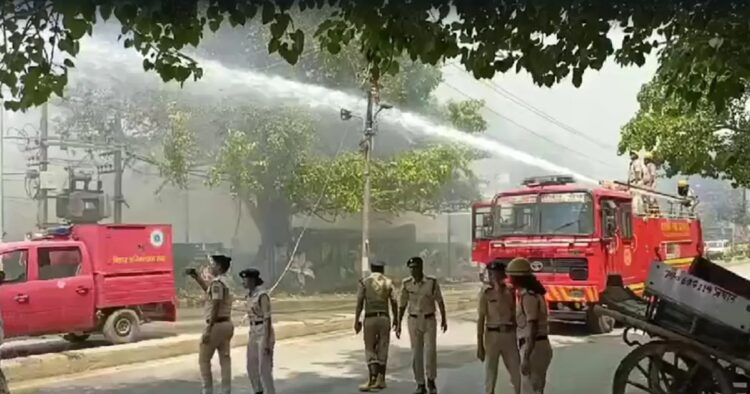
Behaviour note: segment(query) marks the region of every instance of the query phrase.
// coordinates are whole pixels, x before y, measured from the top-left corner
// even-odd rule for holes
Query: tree
[[[322,117],[302,108],[261,103],[249,96],[227,97],[219,102],[206,97],[196,100],[180,92],[113,87],[105,89],[88,87],[74,91],[75,95],[64,100],[73,119],[64,119],[62,123],[71,134],[81,132],[88,138],[105,141],[113,139],[106,131],[113,117],[122,118],[129,137],[147,137],[148,144],[137,145],[146,152],[150,162],[157,164],[165,181],[179,187],[186,187],[188,176],[207,171],[211,186],[228,188],[259,228],[262,240],[257,256],[266,262],[279,247],[287,247],[292,237],[291,221],[293,216],[299,214],[315,215],[329,220],[361,210],[362,192],[362,157],[356,151],[333,156],[336,152],[322,145],[338,146],[342,135],[340,120],[335,116]],[[403,146],[385,151],[373,159],[373,209],[396,214],[407,211],[429,213],[441,211],[445,201],[468,201],[477,197],[475,178],[468,165],[477,155],[468,149],[417,142],[405,154]],[[426,113],[467,132],[482,132],[488,127],[481,115],[482,101],[451,102],[444,106],[438,105],[430,95],[442,79],[441,71],[435,67],[405,60],[402,74],[383,77],[380,83],[382,100]],[[345,52],[334,55],[323,53],[311,55],[300,68],[283,66],[272,71],[307,81],[348,90],[360,89],[363,85],[361,70],[367,70],[367,62],[352,43]],[[218,31],[215,40],[209,40],[198,50],[223,61],[226,55],[238,65],[251,59],[258,68],[269,64],[264,56],[243,55],[257,46],[259,33],[256,25],[241,29]],[[148,150],[158,142],[162,142],[160,151]],[[224,51],[224,47],[234,47],[235,51]]]
[[[297,64],[313,38],[322,51],[336,54],[353,42],[370,66],[368,79],[379,80],[382,74],[398,75],[403,57],[434,65],[443,60],[457,58],[476,78],[486,78],[513,68],[529,72],[537,84],[550,86],[569,77],[577,87],[588,69],[600,69],[607,58],[613,57],[623,65],[643,65],[647,54],[660,49],[661,71],[671,95],[676,95],[694,105],[704,93],[718,107],[744,93],[750,65],[746,41],[750,28],[746,22],[750,9],[750,3],[738,0],[708,2],[683,0],[651,1],[614,0],[605,2],[582,0],[547,2],[524,0],[513,2],[463,2],[447,0],[424,2],[365,2],[354,0],[310,0],[176,1],[104,0],[48,1],[5,1],[0,8],[1,51],[0,90],[10,92],[3,97],[7,108],[18,111],[45,102],[51,94],[62,95],[83,35],[90,34],[95,23],[113,17],[122,25],[121,38],[124,46],[138,51],[143,57],[143,69],[156,71],[166,81],[184,81],[202,76],[200,65],[183,51],[200,43],[206,28],[216,32],[225,22],[235,27],[259,18],[270,36],[264,48],[271,53],[277,53],[290,64]],[[294,16],[311,12],[326,16],[314,26],[314,33],[307,32]],[[624,33],[617,50],[609,34],[614,28]],[[691,84],[678,84],[682,80],[695,82]]]
[[[653,80],[644,86],[638,96],[639,111],[623,128],[619,150],[621,154],[629,150],[651,150],[659,160],[663,162],[668,176],[679,173],[731,179],[736,185],[747,187],[750,183],[750,156],[746,148],[750,142],[750,118],[747,111],[748,93],[743,94],[740,98],[732,100],[720,107],[714,105],[705,93],[695,104],[676,96],[670,96],[669,91],[672,87],[662,75],[657,75]],[[705,80],[711,80],[714,76],[707,76]],[[690,80],[683,83],[690,84]]]

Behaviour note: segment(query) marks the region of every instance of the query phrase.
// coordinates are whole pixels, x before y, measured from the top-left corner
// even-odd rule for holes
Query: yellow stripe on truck
[[[696,257],[687,257],[685,258],[668,259],[663,262],[665,263],[672,266],[681,266],[690,265]]]

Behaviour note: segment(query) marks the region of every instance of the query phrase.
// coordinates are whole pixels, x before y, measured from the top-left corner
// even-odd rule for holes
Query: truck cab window
[[[28,265],[27,263],[28,251],[24,249],[16,250],[3,253],[0,257],[0,262],[2,265],[2,270],[4,273],[4,278],[2,283],[22,283],[27,281],[27,269]]]
[[[617,223],[616,216],[617,210],[614,201],[610,200],[602,200],[601,203],[602,208],[601,212],[602,216],[602,233],[604,238],[613,238],[616,234]]]
[[[81,266],[81,254],[79,248],[75,247],[66,247],[62,248],[38,248],[39,280],[51,280],[78,276]]]
[[[624,203],[619,206],[620,218],[620,227],[622,231],[622,237],[625,239],[632,239],[633,237],[632,209],[632,205],[628,203]]]

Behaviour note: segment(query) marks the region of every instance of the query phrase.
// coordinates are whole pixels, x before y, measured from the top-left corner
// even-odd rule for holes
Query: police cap
[[[370,265],[373,267],[384,267],[386,266],[386,262],[382,260],[375,260],[370,263]]]
[[[231,264],[232,258],[224,255],[214,255],[210,257],[212,261],[226,269],[228,269],[229,268]]]
[[[254,268],[248,268],[239,272],[239,276],[244,279],[254,279],[257,285],[260,285],[264,283],[264,282],[260,276],[260,271]]]
[[[410,267],[418,265],[423,265],[423,260],[421,257],[415,256],[416,257],[411,257],[407,262],[407,266]]]

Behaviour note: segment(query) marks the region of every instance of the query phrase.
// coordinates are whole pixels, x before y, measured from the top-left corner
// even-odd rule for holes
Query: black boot
[[[381,390],[386,388],[387,387],[386,382],[386,365],[384,364],[378,366],[378,372],[375,385],[376,385],[376,388]]]
[[[427,394],[427,391],[424,384],[418,384],[416,389],[413,394]]]
[[[434,380],[429,380],[427,381],[427,385],[429,392],[429,394],[437,394],[437,389]]]
[[[368,381],[363,384],[359,386],[359,391],[364,392],[376,391],[376,380],[379,368],[378,364],[373,364],[368,365],[369,374]]]

